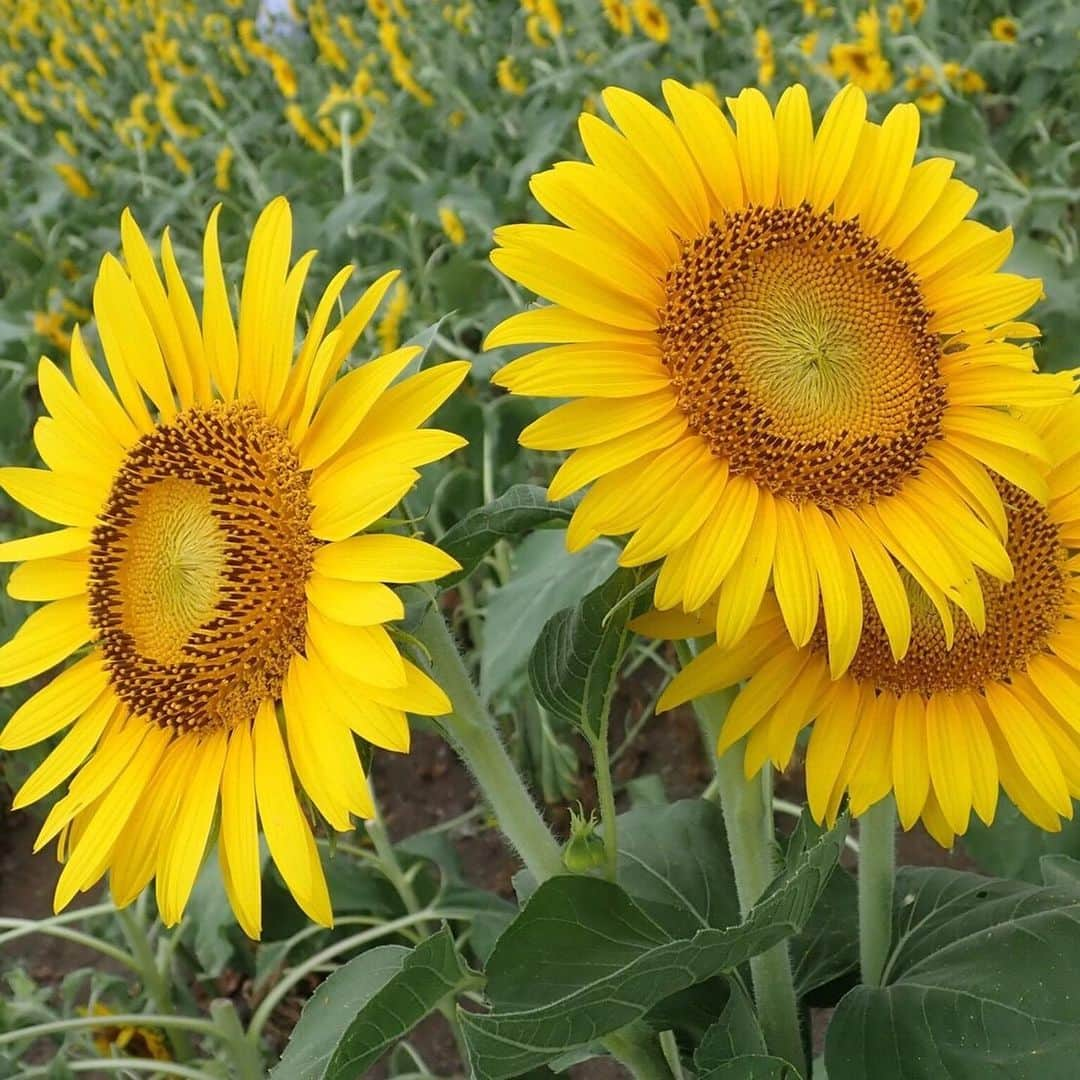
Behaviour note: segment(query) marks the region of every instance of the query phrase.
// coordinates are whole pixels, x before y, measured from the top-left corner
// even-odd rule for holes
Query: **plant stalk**
[[[617,871],[617,838],[616,809],[610,764],[607,723],[605,719],[600,736],[590,742],[594,760],[595,778],[602,824],[605,859],[605,876],[611,881],[615,882]]]
[[[744,918],[761,897],[779,869],[775,855],[771,770],[767,765],[758,776],[748,780],[744,774],[742,740],[717,757],[717,739],[735,692],[702,696],[694,702],[708,753],[715,757],[715,787],[720,799],[741,913]],[[796,1068],[801,1076],[807,1073],[788,945],[785,941],[752,958],[750,964],[757,1013],[768,1048]],[[676,648],[684,665],[694,656],[690,645],[679,642]]]
[[[890,794],[863,813],[859,820],[858,902],[861,981],[870,986],[880,986],[891,946],[892,930],[892,909],[895,869],[895,837],[896,827],[895,804]]]
[[[169,1016],[176,1014],[169,984],[160,971],[145,927],[139,915],[129,907],[117,909],[117,916],[135,960],[146,991],[159,1013]],[[171,1027],[167,1032],[176,1057],[181,1062],[190,1061],[194,1055],[193,1046],[186,1030],[180,1027]]]
[[[434,678],[448,695],[455,711],[442,721],[463,760],[469,766],[494,813],[501,830],[539,884],[563,872],[561,852],[501,742],[499,736],[470,679],[454,639],[437,606],[431,604],[416,635],[430,654]],[[603,1037],[600,1042],[640,1080],[671,1080],[672,1076],[656,1035],[645,1024],[635,1023]],[[614,828],[604,831],[614,837]]]
[[[454,712],[442,721],[459,754],[473,773],[495,816],[500,828],[538,883],[563,871],[560,850],[508,755],[496,730],[473,686],[454,640],[440,612],[432,604],[416,633],[431,657],[435,679],[450,698]]]

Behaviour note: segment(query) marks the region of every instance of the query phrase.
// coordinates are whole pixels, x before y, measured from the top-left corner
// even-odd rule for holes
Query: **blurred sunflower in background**
[[[856,816],[893,791],[901,824],[910,829],[918,819],[945,848],[966,831],[972,810],[988,825],[993,821],[1000,786],[1023,813],[1042,829],[1056,832],[1073,813],[1071,799],[1080,793],[1080,399],[1065,405],[1035,412],[1028,419],[1044,439],[1052,457],[1046,506],[1000,476],[994,481],[1005,508],[1014,578],[1004,583],[981,574],[987,625],[981,634],[949,604],[936,605],[907,578],[914,623],[910,650],[902,660],[894,659],[882,620],[871,614],[847,675],[831,682],[820,629],[803,649],[792,645],[775,602],[767,600],[746,638],[733,649],[706,648],[675,677],[658,703],[662,710],[748,680],[735,696],[720,733],[719,753],[747,735],[744,770],[751,777],[770,759],[777,768],[787,767],[800,729],[813,722],[805,759],[809,807],[817,820],[833,823],[845,793]],[[695,637],[708,632],[708,616],[653,611],[635,623],[640,631],[668,638]]]
[[[318,923],[333,922],[326,882],[297,786],[333,829],[374,813],[354,735],[388,750],[408,750],[406,711],[437,716],[450,708],[445,693],[401,654],[384,625],[403,616],[402,600],[387,584],[438,579],[457,564],[419,539],[372,530],[418,480],[417,469],[464,444],[457,434],[417,429],[463,380],[468,364],[447,363],[394,383],[422,350],[406,346],[336,376],[397,273],[385,274],[326,332],[351,268],[334,277],[315,308],[297,353],[296,319],[313,251],[291,266],[292,226],[288,202],[278,197],[263,210],[251,235],[235,325],[218,247],[216,209],[205,232],[203,304],[200,323],[165,232],[160,249],[164,280],[134,219],[125,212],[121,225],[124,262],[105,256],[94,288],[94,311],[110,381],[96,367],[77,329],[71,341],[72,380],[43,358],[37,382],[48,416],[37,421],[33,438],[46,467],[0,469],[0,485],[14,499],[61,529],[0,544],[0,560],[23,563],[11,573],[7,591],[16,599],[45,602],[0,649],[0,687],[37,677],[71,657],[75,660],[18,709],[0,735],[0,749],[20,749],[71,728],[15,797],[16,808],[38,800],[75,774],[43,825],[37,849],[56,838],[63,866],[54,901],[58,911],[108,872],[115,902],[126,906],[155,878],[158,907],[167,926],[181,919],[220,808],[218,849],[229,899],[245,932],[257,938],[261,924],[259,822],[277,868],[303,910]]]
[[[823,611],[830,676],[841,676],[857,654],[867,600],[894,662],[904,658],[912,639],[912,581],[938,605],[956,604],[980,633],[987,623],[984,582],[1012,579],[1005,505],[991,471],[1039,503],[1047,496],[1041,439],[1003,407],[1054,404],[1073,393],[1072,375],[1038,375],[1030,347],[1010,341],[1038,336],[1035,326],[1014,322],[1041,294],[1041,282],[998,271],[1012,248],[1012,233],[965,219],[977,196],[941,157],[914,164],[920,116],[914,104],[897,105],[880,124],[867,121],[865,94],[849,85],[831,102],[815,134],[805,88],[790,86],[774,111],[757,89],[727,100],[735,128],[708,97],[669,79],[662,86],[672,118],[633,93],[610,87],[602,96],[616,128],[587,113],[578,126],[591,163],[564,162],[532,178],[533,195],[563,225],[525,224],[499,228],[491,261],[506,275],[555,304],[515,314],[490,333],[486,347],[549,344],[500,368],[493,381],[515,393],[577,399],[554,409],[522,432],[522,445],[540,450],[573,450],[550,484],[550,498],[562,498],[590,485],[568,528],[568,545],[576,551],[601,535],[631,534],[620,560],[630,566],[662,560],[655,592],[657,607],[694,612],[716,596],[714,631],[721,650],[737,645],[754,624],[771,580],[782,625],[798,648],[811,643]]]

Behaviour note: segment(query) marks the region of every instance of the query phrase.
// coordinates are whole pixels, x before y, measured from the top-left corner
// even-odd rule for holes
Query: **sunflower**
[[[801,650],[791,644],[776,603],[766,602],[746,638],[732,650],[707,647],[670,684],[658,704],[661,710],[748,679],[733,701],[718,739],[720,754],[747,735],[744,765],[750,777],[769,759],[780,769],[788,765],[799,730],[813,721],[806,757],[808,803],[817,821],[833,822],[845,792],[856,816],[894,790],[900,821],[908,829],[919,819],[944,847],[966,831],[972,809],[987,825],[993,821],[1000,786],[1026,816],[1044,830],[1058,831],[1080,792],[1080,432],[1080,399],[1031,417],[1052,453],[1047,506],[999,476],[995,481],[1007,514],[1009,554],[1016,573],[1004,584],[983,574],[987,626],[981,635],[947,600],[925,593],[906,577],[914,618],[911,649],[901,661],[894,660],[882,620],[871,616],[847,674],[835,682],[830,679],[821,630]],[[653,612],[637,622],[638,629],[661,636],[686,637],[708,633],[703,617]]]
[[[1006,513],[985,465],[1038,499],[1046,496],[1039,438],[1002,406],[1058,402],[1073,391],[1072,375],[1037,376],[1030,348],[1007,340],[1037,336],[1037,328],[1012,321],[1040,296],[1041,282],[997,271],[1012,246],[1012,234],[964,219],[977,193],[951,176],[953,163],[937,157],[912,166],[920,125],[915,105],[897,105],[880,125],[865,121],[865,95],[848,86],[831,103],[815,136],[805,88],[789,87],[773,113],[761,92],[749,88],[729,102],[736,130],[707,97],[670,80],[662,86],[674,119],[627,90],[607,89],[603,100],[622,133],[585,114],[579,130],[593,163],[562,163],[532,178],[532,193],[566,227],[528,223],[497,229],[493,264],[554,304],[514,315],[492,331],[485,345],[552,344],[501,367],[493,381],[516,393],[572,398],[524,430],[522,445],[540,450],[573,449],[550,483],[549,497],[561,498],[589,485],[567,531],[572,551],[603,535],[633,534],[620,556],[624,566],[663,560],[655,590],[658,607],[697,610],[720,588],[715,630],[720,646],[734,646],[749,629],[772,580],[784,621],[796,645],[807,645],[824,610],[833,676],[843,674],[856,651],[864,618],[863,581],[898,660],[910,646],[911,610],[894,559],[921,585],[955,601],[979,629],[985,624],[979,571],[1007,581],[1013,573],[1003,545]]]
[[[112,896],[123,907],[155,877],[158,906],[167,925],[180,919],[218,816],[219,855],[229,899],[245,932],[257,938],[261,924],[259,825],[282,877],[305,912],[319,924],[333,921],[325,878],[304,807],[308,800],[332,829],[345,830],[374,812],[354,737],[390,750],[408,750],[406,711],[436,715],[449,710],[446,694],[399,652],[385,625],[403,615],[402,601],[386,583],[437,579],[456,565],[446,554],[415,538],[373,530],[419,478],[416,468],[463,445],[456,434],[417,428],[465,377],[467,363],[444,364],[392,384],[421,350],[403,347],[334,379],[397,273],[385,274],[326,332],[351,268],[342,269],[323,293],[295,356],[296,317],[313,251],[289,268],[292,237],[290,206],[280,197],[264,209],[251,235],[235,327],[218,248],[216,209],[206,229],[201,325],[178,269],[167,231],[161,242],[164,282],[135,220],[126,211],[120,224],[125,265],[109,254],[100,264],[93,305],[110,381],[99,372],[76,328],[69,379],[46,358],[39,363],[38,387],[49,416],[38,420],[33,435],[46,468],[4,468],[0,484],[11,497],[61,529],[0,544],[0,560],[23,563],[10,574],[7,591],[17,600],[46,601],[0,649],[0,687],[38,677],[69,658],[74,661],[19,708],[0,735],[0,748],[15,751],[70,729],[15,797],[16,808],[35,802],[74,775],[40,831],[37,849],[57,837],[62,869],[54,898],[57,911],[109,872]]]

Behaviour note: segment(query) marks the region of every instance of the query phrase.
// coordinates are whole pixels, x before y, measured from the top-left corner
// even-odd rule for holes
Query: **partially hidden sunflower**
[[[1038,375],[1030,348],[1007,340],[1038,336],[1036,327],[1013,321],[1040,296],[1041,282],[997,271],[1012,247],[1012,235],[966,219],[977,192],[952,176],[953,163],[938,157],[912,164],[920,131],[916,106],[898,104],[880,124],[867,121],[865,95],[848,86],[831,102],[815,135],[805,88],[788,87],[775,109],[753,88],[728,101],[735,127],[707,96],[668,80],[662,90],[673,118],[630,92],[610,87],[602,98],[619,131],[590,114],[580,117],[580,134],[593,164],[565,162],[531,179],[535,198],[567,227],[527,223],[496,229],[495,267],[554,304],[516,314],[490,332],[487,348],[546,342],[551,345],[503,365],[493,381],[516,393],[569,399],[523,431],[522,445],[540,450],[573,450],[550,484],[549,497],[562,498],[591,484],[572,517],[567,544],[575,551],[601,535],[631,534],[620,558],[625,566],[662,560],[654,596],[660,609],[698,610],[719,589],[715,631],[721,647],[736,645],[752,624],[771,580],[784,624],[797,646],[809,643],[823,611],[832,675],[843,674],[857,649],[864,617],[863,583],[884,626],[892,657],[903,658],[911,640],[911,607],[894,559],[925,591],[959,606],[979,630],[986,624],[980,574],[1010,580],[1004,506],[988,468],[1038,500],[1046,500],[1041,441],[1004,406],[1053,404],[1074,392],[1072,375]]]
[[[1047,831],[1058,831],[1080,789],[1080,398],[1065,405],[1034,412],[1029,419],[1051,452],[1047,505],[1000,477],[995,480],[1008,520],[1007,550],[1016,573],[1008,583],[983,576],[987,626],[981,635],[950,603],[938,608],[908,579],[914,622],[911,648],[901,661],[894,660],[883,621],[872,613],[847,674],[831,681],[820,629],[803,649],[791,644],[775,601],[767,599],[746,637],[732,650],[708,646],[672,680],[657,706],[663,710],[748,679],[736,694],[719,735],[720,754],[746,736],[745,771],[751,777],[770,759],[779,769],[788,765],[799,731],[812,722],[805,763],[809,807],[818,821],[833,822],[845,793],[856,816],[892,791],[905,829],[920,819],[944,847],[966,831],[972,809],[987,825],[993,820],[1000,786],[1029,819]],[[640,631],[674,639],[708,634],[708,613],[653,612],[637,621]]]
[[[11,572],[7,591],[18,600],[45,601],[0,649],[0,686],[31,680],[70,658],[74,661],[19,707],[0,735],[0,749],[20,749],[71,728],[15,796],[16,808],[36,801],[73,777],[40,831],[37,849],[57,837],[62,869],[54,898],[57,911],[108,873],[117,904],[129,904],[154,878],[161,917],[171,926],[182,914],[215,826],[227,895],[245,932],[258,937],[261,924],[259,825],[283,879],[305,912],[319,924],[333,921],[326,882],[305,807],[309,802],[334,830],[374,811],[353,733],[375,746],[405,752],[410,741],[405,711],[436,715],[450,710],[442,689],[400,654],[385,624],[403,616],[402,600],[387,584],[435,579],[455,568],[454,560],[421,540],[377,529],[418,478],[417,468],[463,445],[460,436],[419,426],[463,380],[468,364],[445,363],[394,383],[420,350],[403,347],[335,377],[397,273],[386,273],[327,331],[351,267],[335,276],[317,304],[297,350],[297,314],[314,251],[291,265],[291,212],[280,197],[263,210],[251,235],[235,326],[218,246],[216,209],[205,232],[203,301],[200,323],[165,232],[160,245],[164,279],[134,219],[125,211],[121,227],[124,262],[105,256],[94,288],[94,309],[109,378],[97,369],[77,329],[72,338],[71,381],[46,358],[38,366],[38,388],[49,415],[36,422],[33,440],[47,468],[2,468],[0,488],[60,529],[0,544],[0,560],[23,563]]]

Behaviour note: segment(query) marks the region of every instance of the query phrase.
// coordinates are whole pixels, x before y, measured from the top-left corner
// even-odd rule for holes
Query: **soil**
[[[386,825],[394,841],[464,813],[477,803],[470,777],[444,742],[433,734],[417,732],[409,756],[379,755],[374,766],[374,783],[381,796]],[[703,750],[696,721],[688,707],[648,722],[615,764],[614,775],[617,787],[638,776],[659,775],[669,801],[701,793],[711,777],[711,765]],[[0,808],[0,912],[7,917],[41,918],[48,915],[59,866],[49,854],[30,855],[38,821],[27,813],[4,817]],[[493,830],[478,827],[456,831],[455,842],[465,876],[471,884],[513,898],[512,877],[521,864]],[[0,969],[19,963],[40,983],[56,982],[72,968],[100,962],[98,954],[59,939],[29,936],[6,948],[0,958]],[[412,1032],[410,1041],[433,1071],[442,1076],[462,1075],[461,1063],[451,1031],[442,1017],[434,1014]],[[973,868],[962,851],[945,852],[919,827],[899,837],[898,859],[901,864]],[[613,711],[613,746],[621,745],[626,725],[641,715],[642,688],[632,684],[631,691],[620,694]],[[615,1080],[629,1075],[613,1061],[597,1060],[573,1067],[568,1074],[574,1080]],[[778,781],[778,795],[797,803],[804,799],[802,766],[799,760]],[[580,789],[577,795],[587,812],[596,800],[585,743],[579,740]],[[271,1028],[282,1042],[299,1013],[301,999],[286,1001]],[[545,808],[556,832],[564,836],[569,824],[569,803],[560,803]],[[813,1019],[815,1042],[821,1041],[830,1011],[816,1010]],[[370,1071],[370,1080],[381,1080],[386,1074],[383,1064]],[[784,829],[792,820],[781,815],[777,825]],[[11,802],[0,789],[0,807]],[[620,795],[619,809],[628,804],[625,795]],[[94,903],[93,893],[78,902]]]

